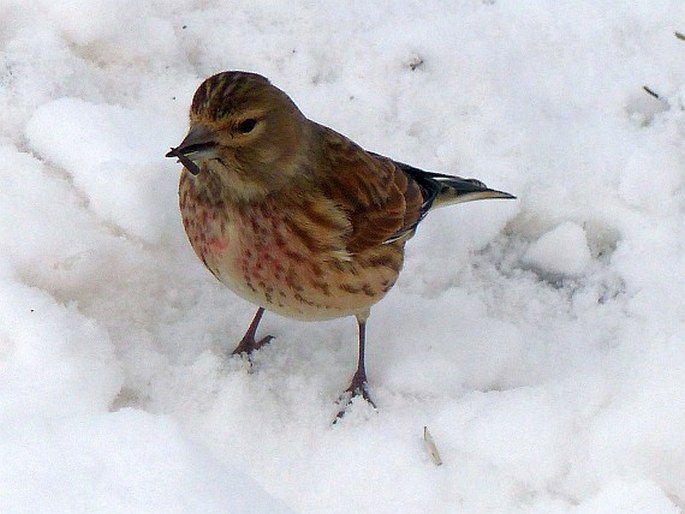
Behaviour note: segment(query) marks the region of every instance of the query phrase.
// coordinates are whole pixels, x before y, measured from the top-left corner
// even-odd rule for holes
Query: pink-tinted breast
[[[192,187],[182,188],[180,200],[183,221],[188,237],[197,255],[216,277],[240,296],[256,304],[289,317],[312,320],[333,318],[363,312],[383,297],[396,280],[401,264],[401,251],[397,258],[390,255],[392,248],[381,248],[367,255],[344,256],[344,247],[336,248],[330,244],[323,244],[311,231],[334,230],[331,226],[318,228],[315,221],[300,215],[297,220],[306,220],[305,227],[295,225],[291,209],[271,202],[264,202],[246,207],[219,205],[200,202]],[[335,241],[335,235],[327,234],[320,240]]]

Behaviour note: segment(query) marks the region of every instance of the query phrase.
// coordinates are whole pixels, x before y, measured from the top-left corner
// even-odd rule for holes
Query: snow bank
[[[293,0],[278,2],[79,0],[62,2],[9,0],[0,4],[4,27],[0,40],[0,158],[3,179],[0,200],[0,510],[6,512],[403,512],[675,513],[685,506],[685,349],[684,68],[685,43],[672,35],[685,17],[685,4],[662,0],[646,3],[551,2],[547,0],[401,4],[351,1],[337,6]],[[249,363],[226,357],[255,311],[216,282],[190,251],[178,217],[176,188],[179,166],[162,156],[185,135],[191,94],[204,77],[227,68],[260,72],[289,93],[307,115],[350,136],[367,148],[428,169],[475,177],[518,196],[517,201],[472,203],[432,213],[409,244],[404,274],[369,320],[368,372],[379,412],[358,401],[343,422],[331,427],[336,398],[354,371],[356,330],[352,318],[308,325],[267,314],[261,329],[277,337]],[[420,439],[424,425],[430,429],[445,464],[436,468]],[[659,93],[659,100],[642,91],[643,84]]]

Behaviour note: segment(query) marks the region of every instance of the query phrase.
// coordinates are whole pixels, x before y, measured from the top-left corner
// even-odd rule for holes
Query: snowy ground
[[[684,1],[616,2],[533,0],[459,1],[365,2],[170,0],[1,0],[0,46],[0,245],[0,512],[398,512],[675,513],[685,506],[685,47],[673,31],[685,31]],[[253,370],[225,355],[243,332],[254,310],[215,281],[190,252],[178,216],[176,190],[179,166],[162,155],[183,137],[191,94],[204,77],[227,68],[259,71],[290,94],[308,116],[344,132],[366,147],[425,168],[473,176],[519,196],[517,201],[480,202],[432,213],[409,246],[405,273],[370,319],[368,365],[379,412],[357,403],[341,424],[331,427],[336,397],[352,375],[356,349],[353,319],[308,325],[269,315],[262,328],[278,338],[256,356]],[[424,424],[431,431],[445,464],[435,467],[421,438]],[[643,84],[661,94],[659,101],[643,92]]]

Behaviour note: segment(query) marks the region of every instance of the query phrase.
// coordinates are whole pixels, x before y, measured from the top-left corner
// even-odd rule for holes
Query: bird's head
[[[194,95],[190,111],[190,128],[184,140],[165,156],[178,158],[189,172],[197,176],[209,175],[212,180],[220,180],[224,188],[234,195],[246,199],[265,194],[285,185],[302,173],[302,162],[306,158],[309,122],[287,95],[260,75],[246,72],[228,71],[210,77],[201,84]]]

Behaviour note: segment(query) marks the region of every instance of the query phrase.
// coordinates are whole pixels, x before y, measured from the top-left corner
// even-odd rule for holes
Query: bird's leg
[[[273,338],[273,336],[268,335],[259,340],[255,340],[255,336],[257,329],[265,310],[263,307],[259,307],[245,334],[236,348],[232,352],[233,355],[246,353],[249,356],[254,351],[269,343]]]
[[[358,362],[357,369],[348,388],[343,393],[340,398],[339,402],[342,406],[337,415],[336,420],[341,418],[345,413],[346,409],[354,397],[360,396],[375,408],[376,406],[370,396],[368,386],[365,365],[366,320],[366,317],[357,316],[358,329],[359,333],[358,346]]]

